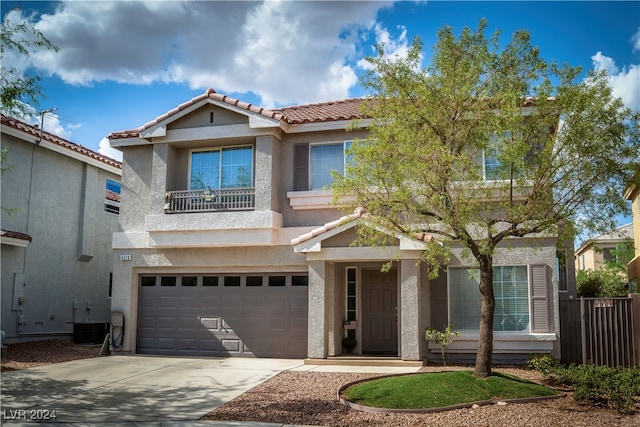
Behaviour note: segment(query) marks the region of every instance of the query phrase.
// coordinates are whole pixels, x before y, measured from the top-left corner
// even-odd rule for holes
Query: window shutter
[[[549,314],[547,270],[547,265],[530,265],[531,309],[531,332],[549,332]]]
[[[305,191],[309,190],[309,172],[308,168],[309,162],[309,144],[307,143],[294,144],[294,191]]]

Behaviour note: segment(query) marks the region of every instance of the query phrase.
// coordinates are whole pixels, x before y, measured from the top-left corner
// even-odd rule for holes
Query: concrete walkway
[[[18,371],[3,371],[1,375],[1,424],[24,425],[37,421],[43,425],[65,422],[69,426],[121,425],[150,426],[250,426],[273,427],[281,424],[223,422],[206,422],[197,420],[228,401],[285,370],[336,372],[375,372],[388,373],[415,372],[419,368],[314,365],[304,364],[303,360],[287,359],[220,358],[192,358],[141,356],[112,356],[100,358],[79,360]]]

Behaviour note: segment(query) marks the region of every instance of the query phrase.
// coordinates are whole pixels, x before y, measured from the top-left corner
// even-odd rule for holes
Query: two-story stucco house
[[[86,344],[101,341],[107,332],[111,306],[110,295],[112,256],[111,242],[113,233],[119,229],[118,219],[121,163],[84,147],[15,119],[1,115],[2,148],[5,155],[2,163],[1,192],[2,220],[1,249],[1,326],[7,343],[52,338],[76,338],[78,342]]]
[[[367,225],[366,215],[359,211],[345,217],[331,203],[332,170],[343,171],[350,140],[366,137],[367,120],[361,116],[359,99],[355,99],[267,110],[209,90],[139,128],[110,134],[110,145],[123,151],[121,231],[113,235],[114,273],[113,310],[125,313],[122,351],[152,354],[324,358],[343,354],[342,339],[348,333],[357,339],[355,354],[395,356],[406,361],[420,361],[440,353],[424,336],[425,328],[455,324],[462,334],[448,349],[461,360],[475,358],[480,295],[459,248],[452,248],[451,260],[437,280],[429,280],[420,259],[424,240],[392,235],[393,244],[383,247],[353,246],[357,224]],[[559,357],[558,276],[555,238],[519,239],[496,255],[496,292],[500,307],[494,346],[496,359],[521,360],[533,352],[548,352]],[[381,272],[382,264],[394,260],[390,272]],[[359,130],[348,130],[355,119],[361,119]]]
[[[633,223],[629,223],[618,228],[609,233],[602,234],[592,238],[581,244],[575,252],[575,266],[576,270],[596,270],[604,268],[607,261],[616,261],[616,255],[615,251],[626,248],[627,246],[632,247],[634,240],[634,234]]]

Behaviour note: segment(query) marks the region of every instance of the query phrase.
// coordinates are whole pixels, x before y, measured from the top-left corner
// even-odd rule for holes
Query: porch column
[[[309,261],[308,304],[308,358],[327,358],[326,324],[325,295],[325,261]]]
[[[421,329],[421,322],[420,318],[421,308],[420,275],[420,266],[415,259],[402,259],[400,262],[400,273],[401,277],[400,292],[400,322],[401,352],[400,356],[402,360],[421,360],[422,350],[424,339]]]
[[[151,208],[149,213],[156,214],[160,214],[164,213],[165,194],[168,189],[167,186],[168,168],[169,154],[169,144],[153,144],[151,188]]]
[[[270,135],[265,136],[257,136],[256,141],[255,178],[255,209],[258,211],[280,211],[278,195],[278,190],[280,187],[280,148],[279,139]]]

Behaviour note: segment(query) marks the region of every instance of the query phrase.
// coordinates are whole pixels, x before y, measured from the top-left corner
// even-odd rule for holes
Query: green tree
[[[0,34],[0,110],[5,115],[22,117],[29,112],[29,106],[34,107],[39,106],[39,100],[44,97],[43,89],[40,85],[40,77],[36,75],[29,76],[7,63],[5,56],[7,52],[13,52],[23,57],[30,57],[34,49],[44,48],[58,52],[58,48],[54,45],[38,30],[28,20],[17,24],[6,17],[2,23]],[[20,9],[16,7],[13,12],[19,13]]]
[[[576,287],[578,297],[584,297],[588,298],[599,297],[612,297],[625,296],[627,293],[627,282],[626,278],[616,271],[607,268],[598,270],[581,270],[576,273]]]
[[[616,247],[611,252],[611,259],[605,259],[605,264],[606,268],[623,274],[626,278],[627,272],[627,264],[632,260],[635,255],[634,243],[633,239],[625,239],[625,241],[616,244]]]
[[[498,31],[488,38],[484,35],[487,23],[482,19],[476,32],[466,27],[457,38],[450,26],[439,30],[431,62],[426,68],[422,68],[423,46],[416,38],[405,58],[387,57],[380,45],[376,56],[367,58],[372,68],[363,78],[363,83],[372,93],[362,112],[370,119],[368,140],[353,142],[350,151],[355,161],[348,166],[344,177],[336,176],[334,187],[336,202],[345,208],[364,207],[371,221],[409,236],[419,233],[431,233],[443,244],[429,243],[423,257],[432,277],[447,258],[451,246],[462,246],[470,261],[479,269],[481,306],[475,376],[486,377],[492,373],[493,333],[495,303],[493,285],[493,261],[497,246],[508,246],[505,240],[551,233],[561,242],[580,225],[612,230],[614,214],[627,208],[620,194],[629,180],[637,158],[638,141],[627,136],[638,120],[611,92],[604,73],[591,72],[583,82],[576,82],[580,69],[545,62],[526,31],[517,31],[506,45],[500,47]],[[361,238],[371,244],[384,244],[383,238],[371,228],[360,227]]]

